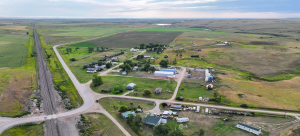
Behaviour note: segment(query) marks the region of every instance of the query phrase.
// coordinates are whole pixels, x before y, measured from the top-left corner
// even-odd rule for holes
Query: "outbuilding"
[[[174,76],[174,73],[173,72],[159,71],[155,71],[154,74],[154,76],[167,77]]]
[[[139,66],[134,66],[132,70],[135,71],[137,71],[138,67]]]
[[[171,105],[170,109],[175,110],[182,110],[182,106],[180,105]]]
[[[188,117],[185,117],[181,118],[176,118],[177,122],[179,123],[183,123],[189,121],[189,118]]]
[[[87,68],[87,73],[96,73],[96,68]]]
[[[261,134],[261,129],[256,128],[245,124],[239,122],[236,126],[236,127],[249,132],[254,134],[259,135]]]
[[[128,84],[126,87],[126,89],[131,90],[135,88],[136,86],[136,84],[132,83]]]
[[[147,115],[144,120],[144,123],[149,125],[156,126],[160,124],[162,120],[160,117],[153,116]]]
[[[161,69],[161,71],[168,72],[173,72],[174,75],[176,72],[176,70],[174,69]]]
[[[162,88],[155,88],[157,89],[153,92],[156,94],[160,94],[162,92]]]
[[[134,114],[132,115],[136,116],[135,112],[128,111],[126,112],[121,113],[122,117],[126,119],[128,118],[129,114]]]

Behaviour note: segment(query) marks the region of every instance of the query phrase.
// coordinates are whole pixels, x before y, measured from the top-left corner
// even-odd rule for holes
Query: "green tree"
[[[217,91],[215,89],[213,92],[214,97],[217,97],[219,95]]]
[[[150,68],[149,66],[149,69],[152,73],[156,70],[155,67],[151,66]]]
[[[146,65],[145,63],[143,70],[145,71],[149,71],[150,66],[151,65],[147,63]]]
[[[106,68],[108,69],[112,67],[112,64],[110,63],[106,63]]]
[[[140,44],[140,49],[144,49],[145,48],[145,44],[141,43],[143,44]]]
[[[98,86],[102,84],[103,84],[103,82],[101,76],[99,76],[96,74],[93,75],[94,79],[93,77],[92,82],[94,85],[94,87]]]
[[[126,106],[122,105],[119,110],[118,112],[124,112],[128,111],[128,108]]]
[[[168,133],[168,136],[184,136],[183,132],[181,130],[177,129],[175,130],[174,130]]]
[[[105,47],[103,46],[100,47],[102,52],[106,51],[105,50]]]
[[[143,109],[143,106],[142,108],[139,104],[137,107],[139,109]]]
[[[91,53],[93,52],[94,48],[92,47],[88,47],[88,52]]]
[[[153,132],[155,135],[167,135],[171,129],[168,125],[164,125],[160,124],[160,125],[155,126]]]
[[[160,64],[160,66],[164,67],[168,67],[168,61],[164,60],[161,60],[159,64]]]
[[[173,62],[173,64],[177,64],[176,57]]]
[[[151,95],[152,94],[151,91],[147,90],[144,90],[144,95],[147,96]]]

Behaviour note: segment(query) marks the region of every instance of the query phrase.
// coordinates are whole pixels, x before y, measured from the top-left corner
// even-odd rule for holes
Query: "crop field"
[[[214,32],[205,30],[202,28],[179,28],[163,27],[152,27],[150,28],[140,29],[136,31],[161,31],[166,32],[170,31],[179,32],[202,32],[206,33],[208,32],[217,33],[219,32]]]
[[[166,80],[153,79],[143,78],[124,77],[116,76],[103,76],[102,79],[104,84],[101,85],[97,87],[93,87],[91,84],[91,89],[96,92],[98,93],[102,93],[101,90],[108,90],[112,88],[117,85],[121,86],[125,91],[126,86],[130,83],[134,83],[138,85],[137,86],[134,90],[136,90],[134,92],[129,94],[129,96],[143,97],[152,98],[163,99],[167,99],[171,97],[173,93],[176,86],[177,82],[173,81],[171,84],[170,81]],[[155,89],[159,87],[162,88],[162,93],[158,95],[154,94]],[[152,92],[153,93],[149,96],[143,96],[143,90],[148,90]],[[170,92],[165,92],[166,90],[170,90]],[[152,83],[150,84],[144,84],[146,83]],[[134,93],[137,93],[137,95],[134,95]]]
[[[128,101],[113,99],[115,98],[103,98],[99,100],[99,102],[103,108],[111,114],[124,128],[125,129],[133,136],[137,136],[137,135],[132,129],[126,122],[126,120],[122,117],[118,111],[120,106],[125,105],[123,106],[132,107],[137,107],[139,104],[143,109],[143,111],[147,111],[152,109],[156,106],[153,103],[141,102]],[[143,134],[145,130],[146,131],[148,135],[149,133],[152,134],[152,129],[150,129],[146,127],[143,125],[142,127],[144,131],[143,130]],[[139,114],[144,118],[146,114],[144,113],[137,113]],[[130,104],[131,102],[132,104],[132,105]]]
[[[38,124],[32,123],[28,123],[21,125],[16,126],[10,129],[5,131],[1,134],[0,135],[1,136],[43,136],[44,134],[44,127],[43,129],[44,122]]]
[[[65,44],[69,43],[74,42],[85,40],[87,40],[87,39],[83,37],[79,37],[63,36],[44,36],[44,39],[47,45],[54,45]]]
[[[113,36],[102,38],[96,40],[88,41],[98,46],[113,47],[121,47],[125,48],[136,47],[140,45],[142,43],[146,44],[151,43],[165,44],[167,45],[171,43],[175,38],[179,36],[182,32],[164,32],[160,31],[158,32],[154,31],[150,32],[144,31],[131,31],[133,32],[129,32],[117,34]]]
[[[93,73],[87,73],[86,69],[83,69],[82,67],[93,62],[96,62],[106,55],[112,55],[120,52],[121,51],[117,49],[113,49],[106,52],[96,52],[88,53],[88,48],[86,47],[81,47],[76,51],[74,47],[72,53],[68,54],[64,54],[63,51],[67,49],[65,48],[58,48],[60,53],[62,57],[79,81],[79,82],[83,83],[87,82],[92,79],[93,75]],[[124,61],[128,52],[126,52],[122,55],[117,56],[120,61]],[[75,61],[70,61],[71,58],[75,58],[77,60]]]
[[[59,32],[56,34],[51,34],[48,36],[74,36],[89,37],[98,36],[102,36],[119,32],[122,32],[132,30],[132,28],[130,28],[122,26],[99,26],[97,27],[72,27],[60,29],[55,29],[55,31]]]
[[[77,43],[68,45],[66,46],[73,47],[98,47],[96,45],[90,42],[79,42],[81,43]]]
[[[101,113],[86,113],[88,114],[84,114],[84,115],[90,122],[89,130],[92,135],[110,136],[124,136],[125,134],[119,129],[117,125],[112,122],[107,116]]]
[[[27,48],[23,45],[29,42],[29,36],[25,35],[7,35],[1,34],[0,37],[0,67],[4,67],[13,68],[19,67],[25,64],[26,62]]]

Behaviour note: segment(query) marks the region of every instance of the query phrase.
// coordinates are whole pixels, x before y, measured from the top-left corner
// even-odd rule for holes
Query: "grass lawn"
[[[182,82],[179,88],[177,95],[178,98],[178,96],[182,96],[186,99],[193,100],[193,101],[197,101],[198,100],[199,102],[199,98],[200,96],[204,98],[205,97],[209,97],[209,98],[213,97],[213,91],[211,90],[205,90],[205,86],[201,86],[199,84],[195,84],[186,82]],[[181,90],[181,88],[184,88],[184,90]],[[200,86],[200,87],[199,89],[198,86]]]
[[[94,36],[102,36],[119,32],[125,31],[132,30],[132,28],[129,28],[121,26],[102,26],[98,27],[71,27],[63,29],[57,29],[54,31],[59,31],[60,33],[56,34],[52,34],[49,36],[89,36],[87,37]]]
[[[38,124],[32,123],[27,123],[22,125],[16,126],[10,129],[5,131],[1,134],[0,135],[1,136],[44,136],[44,127],[43,129],[44,122]]]
[[[105,115],[101,113],[85,113],[87,114],[83,114],[90,122],[89,130],[90,134],[94,135],[109,136],[124,136],[125,134],[118,128],[116,124],[115,124]]]
[[[128,94],[129,96],[144,97],[148,98],[165,99],[171,98],[171,97],[176,86],[177,82],[174,81],[171,85],[169,80],[164,80],[157,79],[141,78],[127,77],[113,76],[103,76],[102,79],[104,83],[104,84],[97,87],[93,87],[92,83],[91,86],[92,90],[98,93],[102,93],[101,90],[108,90],[113,87],[117,85],[122,86],[124,89],[124,91],[126,87],[129,83],[133,83],[137,84],[137,87],[133,90],[136,90],[132,93]],[[158,95],[154,94],[155,89],[159,87],[161,87],[163,91],[162,93]],[[149,96],[143,96],[143,90],[147,90],[146,89],[151,91],[153,93]],[[173,90],[170,92],[165,92],[165,90]],[[137,95],[134,95],[134,93],[137,93]]]
[[[130,106],[137,107],[139,104],[142,108],[143,106],[143,111],[145,111],[153,109],[155,107],[153,103],[139,102],[126,101],[118,100],[111,98],[103,98],[99,100],[99,102],[105,110],[107,110],[122,126],[133,136],[137,136],[137,135],[126,122],[126,120],[122,117],[118,111],[119,110],[118,108],[123,105],[125,106],[132,107]],[[152,130],[148,130],[150,129],[143,126],[143,130],[147,132],[147,134],[152,133]],[[144,118],[146,114],[144,113],[136,113],[138,114],[142,114],[140,115]],[[133,103],[133,105],[129,104],[132,103]]]

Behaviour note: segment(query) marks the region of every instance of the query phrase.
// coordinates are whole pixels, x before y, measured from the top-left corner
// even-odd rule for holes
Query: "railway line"
[[[38,80],[39,88],[41,93],[42,99],[43,108],[45,115],[53,115],[58,113],[57,106],[55,101],[54,88],[51,74],[49,70],[47,68],[47,64],[44,58],[43,51],[41,47],[41,46],[38,35],[36,31],[35,25],[33,23],[33,29],[35,42],[37,54],[38,62]],[[60,132],[60,128],[57,119],[53,119],[47,120],[45,117],[45,120],[46,136],[61,136]]]

